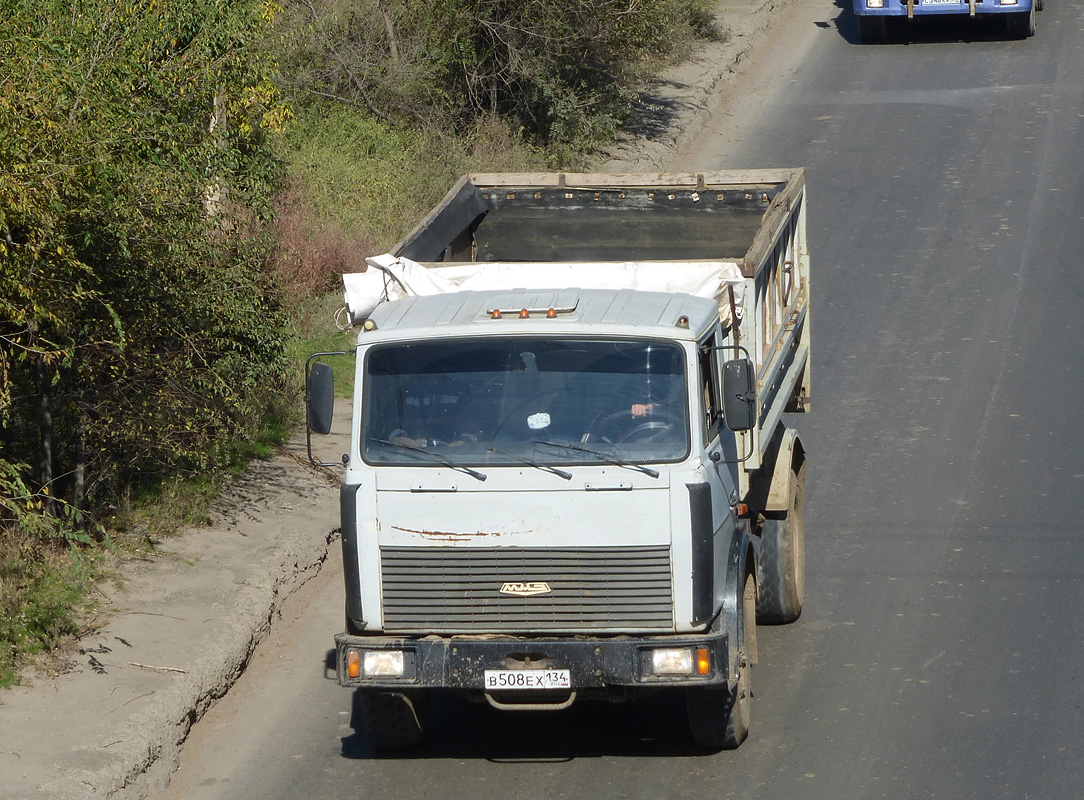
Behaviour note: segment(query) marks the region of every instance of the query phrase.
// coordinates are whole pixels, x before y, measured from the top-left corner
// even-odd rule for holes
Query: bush
[[[269,79],[274,64],[261,60],[249,44],[266,28],[265,6],[252,0],[226,0],[120,5],[108,0],[19,0],[9,11],[0,53],[7,77],[0,89],[0,162],[12,168],[0,170],[0,330],[6,344],[0,363],[5,379],[0,395],[4,455],[10,462],[36,465],[21,478],[43,496],[44,512],[55,515],[59,499],[80,510],[102,503],[130,482],[156,479],[175,470],[199,470],[227,461],[232,441],[254,429],[263,405],[283,375],[281,312],[262,269],[270,246],[267,225],[280,170],[268,143],[269,130],[281,120]]]
[[[329,98],[366,111],[384,123],[407,122],[411,127],[466,132],[483,116],[500,116],[539,146],[587,150],[609,139],[629,111],[634,66],[646,58],[665,58],[692,35],[716,36],[710,0],[584,0],[556,3],[545,0],[432,0],[428,2],[369,0],[343,5],[333,0],[292,0],[288,17],[287,86],[298,93]]]
[[[36,637],[46,646],[61,623],[48,610],[71,601],[66,591],[45,591],[51,581],[77,576],[59,565],[103,534],[90,522],[101,509],[172,475],[201,472],[235,463],[240,441],[251,438],[273,411],[285,379],[281,305],[266,274],[272,201],[283,172],[270,143],[288,115],[271,84],[276,64],[261,44],[275,7],[260,0],[133,0],[13,0],[7,3],[0,45],[0,366],[0,521],[6,597],[13,581],[30,608],[0,632],[0,648],[23,647]]]

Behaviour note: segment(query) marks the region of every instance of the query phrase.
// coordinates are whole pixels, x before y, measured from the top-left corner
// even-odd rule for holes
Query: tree
[[[261,0],[17,0],[9,4],[0,43],[0,426],[0,513],[10,519],[31,511],[58,512],[58,507],[78,512],[126,486],[155,479],[176,470],[203,468],[224,461],[231,440],[250,429],[264,399],[284,372],[276,306],[262,270],[268,244],[265,226],[280,171],[266,139],[289,116],[274,97],[274,61],[262,43],[277,8]]]
[[[613,133],[631,104],[631,67],[644,57],[666,55],[690,32],[713,36],[710,0],[575,0],[555,3],[550,0],[419,0],[283,0],[290,12],[292,37],[285,83],[302,94],[333,99],[362,108],[384,120],[468,130],[484,115],[500,115],[539,144],[598,144]]]

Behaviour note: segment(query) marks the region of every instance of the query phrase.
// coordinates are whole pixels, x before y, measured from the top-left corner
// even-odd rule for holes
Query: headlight
[[[652,661],[652,671],[654,675],[693,675],[695,662],[692,649],[686,648],[660,648],[651,651]]]
[[[362,674],[367,678],[386,677],[398,678],[403,676],[405,669],[405,659],[403,651],[391,650],[372,650],[364,652],[362,666],[363,670]]]

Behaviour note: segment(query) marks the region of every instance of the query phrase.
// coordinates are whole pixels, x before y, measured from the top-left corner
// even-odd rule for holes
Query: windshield
[[[363,456],[367,463],[441,467],[436,455],[463,465],[509,465],[600,464],[614,458],[638,463],[681,460],[688,451],[684,355],[680,346],[669,342],[508,337],[504,339],[481,338],[384,345],[372,348],[365,358]]]

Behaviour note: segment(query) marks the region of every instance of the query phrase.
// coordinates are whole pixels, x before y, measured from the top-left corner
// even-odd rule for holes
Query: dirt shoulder
[[[83,798],[144,798],[150,785],[163,783],[176,766],[179,751],[192,726],[236,681],[274,622],[285,599],[318,572],[336,538],[338,526],[338,478],[334,472],[313,469],[307,462],[303,434],[274,458],[254,463],[215,507],[212,524],[187,531],[145,558],[124,565],[121,588],[102,587],[107,603],[99,624],[81,639],[59,678],[29,674],[27,684],[0,694],[0,795],[11,800],[79,800]],[[722,28],[728,32],[727,42],[704,45],[689,61],[664,73],[643,92],[634,127],[598,166],[609,171],[657,171],[666,168],[678,151],[693,141],[719,102],[721,92],[789,0],[726,0],[719,3]],[[324,459],[331,461],[347,449],[346,403],[342,403],[334,435],[319,442]]]
[[[678,153],[693,143],[724,98],[726,88],[741,71],[747,58],[786,7],[795,0],[720,0],[717,16],[725,41],[700,44],[687,61],[668,70],[647,85],[640,95],[633,121],[598,168],[613,172],[639,172],[666,171]]]
[[[144,797],[148,771],[172,770],[187,732],[209,706],[230,689],[269,630],[284,599],[318,571],[338,530],[338,476],[314,469],[307,462],[303,437],[297,437],[273,459],[255,462],[212,509],[212,522],[165,541],[158,550],[123,566],[121,588],[102,585],[103,607],[91,631],[81,638],[59,677],[49,678],[28,670],[25,683],[0,695],[0,796],[11,799]],[[349,420],[345,415],[336,421],[337,434],[320,447],[328,461],[345,451]]]

